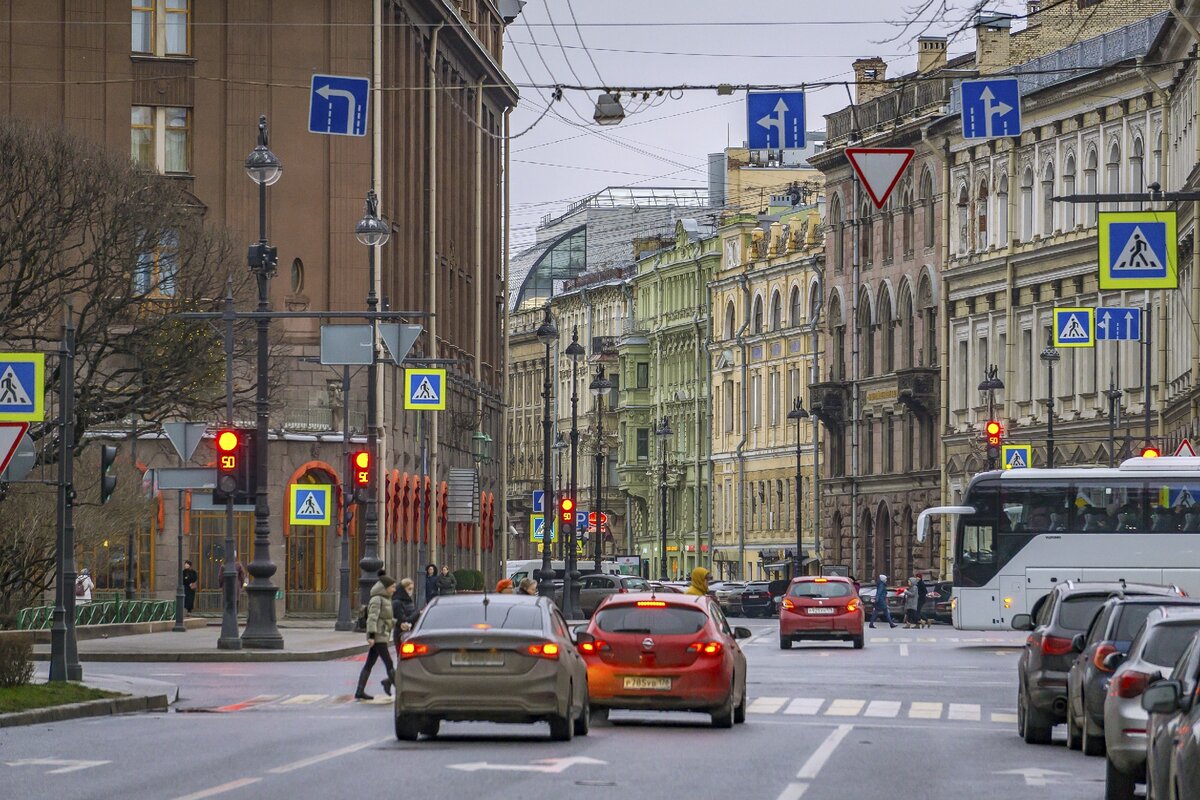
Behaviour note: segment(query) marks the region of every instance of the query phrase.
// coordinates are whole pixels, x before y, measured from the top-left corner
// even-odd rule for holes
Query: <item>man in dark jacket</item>
[[[448,565],[442,565],[441,571],[436,580],[437,586],[437,593],[439,596],[456,594],[457,588],[457,582],[455,577]]]
[[[869,627],[874,628],[876,619],[878,619],[881,609],[886,620],[892,628],[896,627],[896,623],[892,619],[887,603],[888,594],[887,579],[886,575],[880,574],[877,580],[873,604],[873,610],[870,622]]]
[[[419,616],[413,597],[414,583],[410,578],[402,578],[399,582],[397,591],[392,599],[393,614],[395,621],[395,641],[400,642],[401,633],[409,631]]]
[[[928,591],[928,587],[924,580],[923,576],[918,576],[917,589],[917,627],[928,626],[928,620],[923,619],[923,607],[927,599]]]
[[[424,602],[427,603],[437,596],[438,592],[437,579],[437,569],[436,565],[431,563],[426,566],[424,580]]]

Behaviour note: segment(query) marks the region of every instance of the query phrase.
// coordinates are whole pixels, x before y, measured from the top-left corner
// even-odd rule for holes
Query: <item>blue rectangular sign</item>
[[[961,81],[960,85],[963,134],[964,139],[981,139],[1018,136],[1021,132],[1020,94],[1017,79],[1011,77]]]
[[[805,147],[805,96],[803,92],[752,92],[747,95],[747,145],[749,149],[800,149]]]
[[[1117,340],[1140,341],[1141,337],[1140,328],[1142,309],[1133,307],[1097,307],[1095,314],[1095,331],[1097,340]]]
[[[365,136],[367,130],[368,106],[370,83],[368,78],[326,75],[313,75],[311,82],[309,121],[309,131],[313,133],[337,135]]]
[[[544,514],[544,490],[534,490],[532,494],[532,500],[533,508],[532,513],[537,514]]]

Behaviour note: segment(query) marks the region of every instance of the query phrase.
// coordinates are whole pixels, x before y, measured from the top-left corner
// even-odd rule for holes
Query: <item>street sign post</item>
[[[1095,340],[1112,340],[1139,341],[1141,337],[1141,309],[1132,307],[1098,307],[1095,311]]]
[[[405,379],[406,392],[404,406],[405,410],[445,410],[446,404],[445,390],[446,386],[446,369],[414,368],[406,370]]]
[[[0,474],[5,471],[13,457],[17,453],[19,446],[29,427],[28,422],[8,422],[0,424]]]
[[[1023,468],[1027,468],[1031,465],[1032,451],[1032,445],[1021,445],[1007,444],[1002,446],[1002,465],[1005,470]]]
[[[749,149],[799,149],[805,147],[805,96],[803,92],[752,92],[747,95],[747,141]]]
[[[1177,239],[1176,213],[1172,211],[1140,211],[1136,212],[1102,212],[1098,215],[1099,285],[1102,290],[1178,288]]]
[[[332,486],[327,484],[290,484],[289,489],[289,522],[293,525],[306,525],[319,526],[330,525],[332,520],[331,509]]]
[[[369,78],[326,75],[313,75],[311,81],[309,117],[309,132],[318,134],[360,136],[366,136],[370,87]]]
[[[1020,92],[1016,77],[963,80],[960,85],[962,105],[962,134],[964,139],[983,139],[1020,136],[1021,130]]]
[[[11,422],[30,422],[43,420],[45,416],[44,405],[44,353],[0,353],[0,421]]]
[[[1053,308],[1053,339],[1055,347],[1093,347],[1095,342],[1095,323],[1094,310],[1090,308]]]
[[[915,154],[914,148],[846,148],[845,153],[852,166],[877,209],[882,209],[901,176]]]

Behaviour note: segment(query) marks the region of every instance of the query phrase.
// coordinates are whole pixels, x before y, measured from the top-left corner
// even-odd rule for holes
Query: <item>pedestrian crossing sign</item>
[[[529,521],[530,529],[530,542],[541,542],[545,533],[545,516],[542,514],[532,514]],[[551,522],[550,538],[551,542],[556,542],[558,532],[555,525]]]
[[[44,398],[44,353],[2,353],[0,357],[0,422],[26,422],[41,421],[45,419]]]
[[[1055,346],[1064,347],[1093,347],[1095,342],[1094,308],[1054,308],[1053,313],[1053,339]]]
[[[290,484],[289,489],[289,520],[291,525],[308,525],[321,526],[330,525],[332,520],[331,509],[332,486],[327,484]]]
[[[1002,463],[1005,470],[1031,467],[1032,445],[1002,445]]]
[[[1178,288],[1177,240],[1176,211],[1140,211],[1136,212],[1102,212],[1098,215],[1099,283],[1100,289],[1137,289]]]
[[[406,388],[404,406],[405,410],[445,410],[446,406],[445,390],[446,386],[446,369],[415,368],[406,370],[405,383]]]

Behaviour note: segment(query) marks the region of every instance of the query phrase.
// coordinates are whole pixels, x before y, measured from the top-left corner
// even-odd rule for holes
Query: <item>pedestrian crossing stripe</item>
[[[405,384],[406,388],[404,406],[405,410],[445,410],[446,406],[445,390],[446,386],[446,369],[413,368],[405,371]]]
[[[1053,308],[1054,332],[1054,345],[1062,347],[1094,347],[1095,336],[1094,319],[1094,309],[1090,308]]]
[[[1141,211],[1137,212],[1103,212],[1099,213],[1098,258],[1100,271],[1099,284],[1101,289],[1135,289],[1178,288],[1176,217],[1175,211]]]
[[[990,721],[994,723],[1009,724],[1015,722],[1015,715],[1009,710],[990,711],[975,703],[948,703],[937,701],[872,700],[857,698],[840,698],[763,696],[750,699],[746,713],[758,715],[849,717],[884,719],[900,718],[960,722],[977,722]]]
[[[0,353],[0,422],[26,422],[41,421],[45,419],[44,400],[44,353]]]
[[[327,484],[290,484],[289,489],[289,522],[293,525],[310,525],[319,526],[330,525],[332,520],[331,508],[332,486]]]
[[[1032,445],[1002,445],[1002,464],[1004,469],[1028,468],[1031,464]]]

